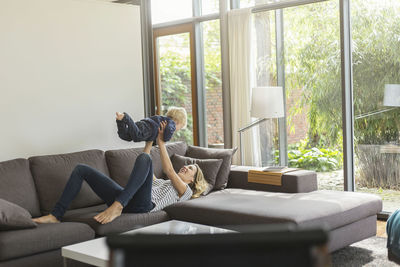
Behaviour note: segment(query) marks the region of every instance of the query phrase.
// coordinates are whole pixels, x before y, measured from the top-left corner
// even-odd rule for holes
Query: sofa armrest
[[[248,182],[248,171],[255,168],[250,166],[242,166],[232,165],[230,173],[227,188],[237,188],[255,190],[262,191],[279,192],[294,193],[309,192],[314,191],[318,189],[316,172],[312,171],[304,170],[299,170],[283,174],[282,177],[282,186]]]

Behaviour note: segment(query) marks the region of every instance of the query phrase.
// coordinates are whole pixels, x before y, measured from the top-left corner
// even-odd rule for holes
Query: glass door
[[[288,128],[287,132],[288,166],[317,171],[318,179],[318,188],[329,190],[344,190],[342,119],[341,63],[340,52],[340,1],[335,0],[316,3],[283,9],[284,29],[285,80]]]
[[[154,29],[154,39],[155,71],[156,101],[156,113],[164,116],[170,106],[183,107],[186,109],[188,116],[187,127],[175,133],[171,141],[184,141],[188,144],[198,145],[197,114],[197,94],[195,68],[194,35],[193,27],[190,23],[178,26]]]
[[[400,66],[399,62],[400,54],[400,2],[396,0],[351,0],[351,13],[353,48],[352,54],[353,66],[354,126],[355,161],[355,185],[357,191],[378,194],[383,200],[383,211],[392,212],[399,208],[400,204]]]

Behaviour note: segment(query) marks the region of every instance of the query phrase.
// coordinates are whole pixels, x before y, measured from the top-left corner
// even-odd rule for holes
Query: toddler
[[[179,130],[185,128],[187,124],[187,114],[185,108],[174,107],[170,107],[167,112],[165,116],[157,115],[142,119],[142,120],[135,122],[132,119],[127,113],[116,112],[116,119],[118,130],[118,134],[121,139],[128,141],[138,142],[145,141],[153,141],[155,142],[161,122],[165,121],[167,124],[165,128],[163,138],[165,142],[170,140],[174,132]]]

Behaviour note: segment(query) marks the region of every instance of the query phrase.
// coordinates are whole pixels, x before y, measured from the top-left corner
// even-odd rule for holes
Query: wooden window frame
[[[199,143],[198,128],[198,115],[197,98],[198,100],[197,91],[196,64],[195,51],[195,33],[193,25],[190,23],[174,26],[162,28],[158,28],[153,30],[153,34],[154,68],[155,86],[156,108],[156,114],[161,115],[161,93],[158,61],[159,57],[159,53],[157,49],[157,38],[159,37],[172,35],[184,33],[189,33],[190,41],[190,48],[191,82],[192,107],[193,125],[193,144],[197,147]]]

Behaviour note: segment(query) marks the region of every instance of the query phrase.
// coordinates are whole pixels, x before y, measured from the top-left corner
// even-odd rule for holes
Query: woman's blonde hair
[[[194,179],[195,180],[191,183],[189,185],[193,192],[192,198],[198,198],[202,193],[208,189],[208,184],[205,179],[204,176],[204,175],[198,164],[193,164],[195,165],[197,169]]]
[[[182,129],[186,128],[187,124],[187,113],[185,109],[181,107],[170,107],[165,115],[171,118],[173,120],[182,125]]]

